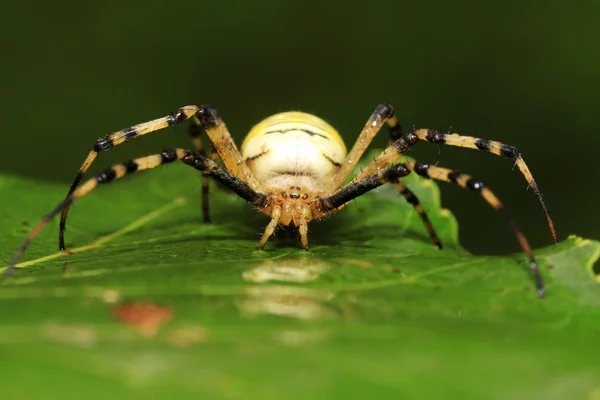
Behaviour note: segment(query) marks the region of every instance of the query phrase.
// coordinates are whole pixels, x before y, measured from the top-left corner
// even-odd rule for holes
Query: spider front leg
[[[516,164],[533,190],[537,197],[546,219],[554,242],[557,242],[556,230],[541,192],[520,153],[515,147],[498,142],[489,140],[455,134],[444,134],[438,131],[427,129],[417,129],[403,134],[389,146],[355,177],[355,179],[360,179],[379,170],[396,161],[399,157],[407,152],[409,148],[413,146],[421,140],[439,144],[443,144],[487,151],[494,154],[512,158],[516,160]]]
[[[360,134],[353,147],[346,157],[340,168],[333,177],[332,185],[335,189],[339,188],[348,175],[354,168],[356,164],[376,135],[380,131],[384,124],[388,125],[391,140],[395,140],[402,136],[401,127],[394,112],[394,108],[388,104],[379,104],[375,109],[364,126]],[[415,209],[422,220],[435,246],[439,248],[443,247],[426,213],[416,195],[402,182],[395,182],[394,185],[399,192]]]
[[[353,170],[369,145],[386,122],[390,128],[390,133],[392,137],[397,136],[400,131],[400,126],[396,117],[392,106],[388,104],[379,104],[376,108],[367,121],[357,139],[354,145],[346,157],[341,166],[336,172],[332,180],[332,186],[339,189],[344,181]]]
[[[413,132],[419,139],[438,144],[467,148],[483,151],[515,160],[517,166],[537,197],[548,224],[554,244],[558,242],[555,227],[544,199],[542,193],[532,175],[521,154],[516,147],[496,141],[468,136],[464,136],[456,133],[446,134],[435,130],[427,129],[418,129]]]
[[[245,182],[220,166],[213,161],[205,157],[184,149],[170,149],[157,154],[127,161],[105,170],[93,178],[88,180],[71,193],[38,223],[18,249],[4,274],[5,278],[9,277],[13,271],[19,259],[30,243],[55,216],[66,209],[76,200],[86,195],[102,184],[108,183],[132,173],[153,168],[179,160],[201,172],[206,173],[241,197],[255,206],[260,206],[267,201],[267,195],[255,191]]]
[[[456,133],[449,134],[445,134],[438,131],[427,129],[418,129],[413,132],[419,139],[438,144],[442,144],[484,151],[501,156],[514,159],[518,168],[537,197],[550,229],[553,241],[556,243],[557,239],[556,231],[548,209],[542,194],[529,169],[517,148],[511,145],[504,144],[500,142],[468,136],[464,136]]]
[[[124,129],[110,134],[98,139],[82,165],[72,184],[68,193],[67,198],[74,192],[100,152],[109,150],[132,139],[172,126],[192,117],[197,117],[229,171],[237,177],[255,188],[259,186],[244,163],[240,153],[226,126],[214,108],[207,105],[199,106],[191,105],[180,108],[170,115]],[[65,250],[64,234],[69,209],[67,205],[62,211],[59,232],[59,250]]]

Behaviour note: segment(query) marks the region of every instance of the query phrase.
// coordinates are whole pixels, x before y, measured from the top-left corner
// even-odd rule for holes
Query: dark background
[[[571,233],[599,238],[596,205],[600,169],[597,164],[600,91],[599,18],[600,5],[595,1],[566,2],[557,0],[513,2],[449,1],[356,1],[180,1],[174,2],[21,2],[4,5],[0,22],[2,113],[0,171],[64,183],[66,189],[95,139],[115,130],[164,115],[182,105],[210,103],[218,109],[239,142],[252,124],[271,114],[293,108],[318,114],[340,130],[349,147],[377,103],[392,102],[404,127],[430,127],[498,140],[518,146],[544,193],[562,239]],[[511,161],[473,151],[422,143],[410,154],[416,158],[469,172],[485,181],[510,208],[535,247],[551,244],[546,224],[535,198]],[[515,251],[519,248],[503,221],[476,195],[442,183],[443,203],[454,211],[460,221],[462,243],[475,252],[497,253]],[[141,138],[102,155],[95,169],[172,146],[190,146],[185,126]],[[374,142],[379,147],[386,145],[385,133]],[[191,175],[190,184],[199,184]]]

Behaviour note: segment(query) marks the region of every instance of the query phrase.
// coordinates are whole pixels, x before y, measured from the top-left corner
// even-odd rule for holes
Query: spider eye
[[[286,192],[281,192],[281,196],[284,198],[288,197],[287,196]]]
[[[302,197],[305,201],[308,197],[308,194],[304,193]]]

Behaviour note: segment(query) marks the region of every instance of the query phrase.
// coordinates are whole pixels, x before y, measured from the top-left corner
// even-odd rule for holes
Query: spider
[[[483,182],[463,173],[417,161],[394,163],[420,140],[434,143],[480,150],[513,159],[537,197],[547,220],[554,242],[556,238],[555,228],[542,195],[520,153],[515,147],[494,141],[455,134],[446,134],[432,129],[417,129],[403,133],[391,105],[380,103],[372,113],[351,150],[347,152],[344,142],[336,130],[325,121],[313,115],[301,112],[284,112],[268,117],[253,127],[246,137],[239,151],[226,126],[215,109],[208,105],[183,107],[168,116],[129,127],[98,139],[80,168],[65,199],[40,221],[20,246],[5,273],[5,277],[10,276],[18,260],[30,243],[57,214],[61,213],[59,232],[59,249],[65,250],[64,235],[68,211],[73,202],[100,186],[138,171],[150,169],[179,160],[203,173],[202,204],[204,221],[209,222],[208,179],[213,178],[268,216],[270,220],[257,246],[261,250],[278,226],[299,230],[302,248],[308,250],[308,223],[338,211],[358,196],[387,183],[393,184],[400,194],[413,206],[423,222],[435,246],[442,248],[441,243],[427,215],[416,196],[400,179],[413,172],[423,177],[449,182],[479,193],[494,209],[503,213],[513,230],[522,249],[527,255],[538,298],[544,295],[544,283],[529,243],[501,202]],[[196,151],[178,148],[165,150],[160,153],[127,161],[107,169],[80,185],[85,174],[100,153],[133,139],[180,123],[191,118],[193,122],[189,128]],[[368,146],[385,123],[390,129],[390,145],[344,186],[345,181]],[[204,130],[213,144],[213,151],[207,156],[204,152],[200,136]],[[218,156],[223,160],[224,168],[215,162]]]

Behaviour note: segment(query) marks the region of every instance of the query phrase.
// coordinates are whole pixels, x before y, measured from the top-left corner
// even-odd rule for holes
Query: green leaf
[[[200,179],[184,165],[171,165],[102,187],[75,203],[68,223],[67,242],[74,254],[57,253],[57,220],[48,226],[29,247],[13,277],[0,285],[0,389],[1,398],[101,398],[164,398],[168,396],[201,395],[211,398],[417,398],[600,398],[600,364],[597,338],[600,333],[600,288],[591,268],[600,255],[600,242],[574,237],[536,252],[547,287],[547,298],[536,300],[524,255],[472,256],[458,246],[457,224],[451,212],[440,207],[439,190],[435,183],[411,176],[407,183],[419,196],[446,248],[436,250],[412,207],[389,186],[366,195],[329,219],[310,224],[311,251],[300,251],[298,235],[279,231],[262,252],[254,249],[268,219],[222,188],[212,188],[211,201],[213,225],[201,224]],[[63,198],[68,187],[0,175],[1,209],[0,259],[5,265],[33,225]],[[120,309],[119,303],[148,302],[169,308],[173,317],[156,332],[143,332],[115,317]],[[488,223],[498,224],[499,234],[512,234],[491,209]],[[468,192],[469,201],[483,201]]]

